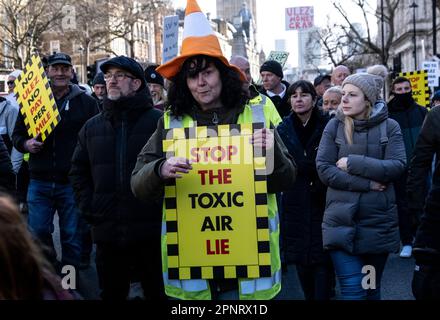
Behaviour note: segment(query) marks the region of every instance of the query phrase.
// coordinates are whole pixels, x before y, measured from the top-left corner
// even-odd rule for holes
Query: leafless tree
[[[372,7],[367,0],[350,0],[361,13],[363,18],[360,24],[352,20],[352,14],[346,11],[346,7],[340,0],[331,2],[338,12],[340,17],[332,17],[333,23],[328,22],[327,26],[319,30],[311,35],[312,39],[319,42],[323,48],[322,53],[322,57],[330,60],[333,65],[344,64],[356,66],[358,64],[365,63],[366,59],[379,61],[386,66],[390,55],[390,50],[395,33],[395,15],[398,7],[402,0],[384,0],[383,15],[384,29],[385,31],[383,49],[381,39],[377,40],[371,33],[372,30],[369,19],[371,16],[375,16],[379,22],[382,17],[380,7]],[[361,29],[359,25],[365,26]],[[382,37],[379,33],[378,37]]]
[[[39,49],[41,41],[41,34],[45,31],[49,30],[59,23],[63,16],[62,6],[64,1],[52,0],[41,0],[37,1],[25,0],[0,0],[0,48],[4,49],[0,51],[0,57],[6,60],[12,61],[15,68],[23,68],[29,59],[31,54]]]

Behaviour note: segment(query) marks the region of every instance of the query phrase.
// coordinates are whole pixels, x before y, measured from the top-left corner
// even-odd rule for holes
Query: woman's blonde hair
[[[349,116],[344,116],[344,132],[346,140],[349,145],[352,145],[353,143],[354,121],[353,118]],[[366,98],[365,101],[367,108],[365,111],[365,115],[367,119],[369,119],[371,115],[372,111],[372,104]]]
[[[0,300],[42,299],[42,295],[44,284],[44,271],[48,265],[43,256],[39,248],[33,240],[19,211],[18,207],[10,197],[4,194],[0,194]]]

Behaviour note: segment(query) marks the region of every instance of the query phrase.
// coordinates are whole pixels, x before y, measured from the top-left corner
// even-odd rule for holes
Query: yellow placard
[[[416,103],[422,106],[429,107],[430,103],[429,91],[428,82],[428,74],[427,70],[422,70],[420,71],[415,71],[400,73],[398,75],[406,78],[410,80],[412,91],[412,95]]]
[[[166,135],[174,139],[164,141],[164,154],[191,159],[193,169],[181,179],[176,179],[174,183],[167,185],[165,191],[165,206],[167,225],[168,271],[170,279],[202,279],[270,276],[270,253],[267,208],[266,176],[256,176],[256,170],[265,169],[261,162],[262,157],[254,157],[253,146],[249,141],[254,130],[234,125],[235,134],[229,135],[229,126],[208,127],[194,127],[191,135],[188,130],[177,129]]]
[[[14,92],[26,125],[29,135],[33,137],[41,136],[41,141],[44,141],[61,119],[47,78],[39,55],[33,55],[30,62],[26,66],[23,72],[15,81],[15,85]]]

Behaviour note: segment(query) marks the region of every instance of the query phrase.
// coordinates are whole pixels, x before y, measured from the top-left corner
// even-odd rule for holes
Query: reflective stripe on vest
[[[180,280],[172,280],[168,279],[168,272],[163,272],[164,284],[165,285],[169,285],[178,288],[182,289],[185,291],[190,292],[194,292],[206,290],[208,289],[208,285],[206,280],[202,279]]]
[[[182,117],[171,116],[170,118],[170,122],[169,127],[171,129],[178,128],[182,127]]]
[[[272,277],[258,278],[257,279],[243,280],[240,283],[241,289],[241,293],[244,294],[252,294],[257,291],[267,290],[272,288],[275,284],[280,283],[281,283],[281,270],[277,270]]]
[[[264,107],[266,103],[266,96],[261,94],[260,95],[262,99],[262,100],[260,104],[252,105],[251,108],[253,121],[254,123],[258,123],[259,122],[264,123],[265,128],[266,126],[266,119],[264,113]]]

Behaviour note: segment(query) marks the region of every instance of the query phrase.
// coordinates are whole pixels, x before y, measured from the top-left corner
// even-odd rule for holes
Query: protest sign
[[[191,160],[193,169],[180,179],[176,179],[165,187],[165,208],[167,235],[167,258],[169,279],[197,279],[254,278],[271,275],[271,270],[266,176],[260,172],[265,171],[265,157],[256,156],[250,138],[257,127],[252,123],[242,125],[223,125],[212,127],[201,127],[170,129],[166,135],[170,139],[164,140],[163,145],[166,156],[184,157]]]
[[[426,70],[422,70],[420,71],[415,71],[400,73],[398,75],[406,78],[410,80],[412,91],[412,95],[417,104],[422,106],[429,107],[430,103],[429,91],[428,82],[428,75]]]
[[[54,129],[61,119],[47,78],[39,55],[33,55],[30,62],[25,67],[22,74],[16,78],[14,91],[18,103],[20,107],[20,111],[24,118],[24,122],[27,128],[29,136],[37,137],[39,134],[43,142]]]

